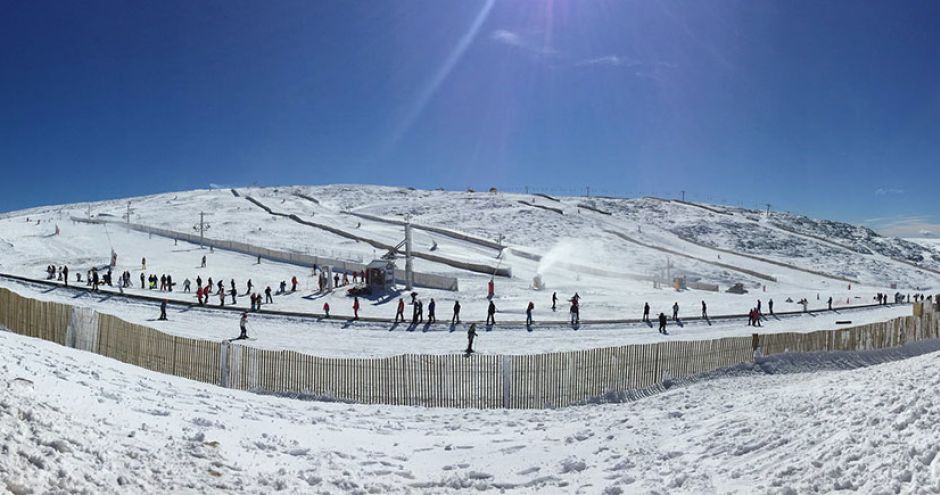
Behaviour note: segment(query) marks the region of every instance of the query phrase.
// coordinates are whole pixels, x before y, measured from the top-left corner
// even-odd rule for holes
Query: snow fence
[[[238,342],[216,342],[171,335],[85,308],[31,299],[0,287],[0,324],[13,332],[92,352],[146,369],[226,387],[262,393],[323,398],[356,403],[468,408],[551,408],[583,403],[609,394],[648,389],[669,380],[684,378],[754,360],[755,354],[770,355],[791,352],[863,351],[898,347],[912,342],[940,338],[940,320],[936,306],[919,317],[907,317],[844,329],[806,333],[759,334],[702,341],[675,341],[534,355],[405,355],[377,358],[325,358],[289,351],[256,349]]]

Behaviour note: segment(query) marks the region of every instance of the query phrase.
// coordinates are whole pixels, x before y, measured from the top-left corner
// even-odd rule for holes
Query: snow
[[[829,236],[826,241],[776,228],[758,212],[713,206],[702,207],[651,198],[630,200],[562,198],[557,202],[533,195],[426,191],[374,186],[333,186],[240,189],[238,198],[228,190],[199,190],[104,202],[41,208],[6,214],[0,220],[0,272],[41,279],[48,264],[69,266],[73,275],[108,263],[112,249],[118,253],[116,272],[131,271],[132,294],[164,297],[172,301],[195,302],[194,293],[182,293],[183,280],[235,281],[239,290],[238,307],[247,307],[247,282],[250,278],[257,292],[298,276],[299,291],[275,296],[272,310],[315,314],[328,302],[336,319],[305,319],[252,315],[249,327],[257,347],[293,349],[325,356],[383,356],[407,352],[456,353],[465,347],[466,325],[391,325],[349,321],[352,302],[343,289],[320,293],[312,268],[276,263],[222,250],[208,251],[198,246],[109,225],[74,223],[69,218],[90,216],[119,222],[130,204],[133,222],[192,233],[201,212],[208,212],[209,237],[243,241],[265,247],[367,261],[380,254],[371,246],[269,214],[244,198],[251,195],[276,211],[294,214],[391,245],[402,239],[401,227],[345,214],[349,210],[400,220],[408,214],[416,224],[445,228],[496,241],[500,234],[511,249],[541,256],[539,260],[416,228],[416,250],[426,250],[436,242],[435,254],[459,260],[512,266],[513,278],[496,277],[497,326],[482,335],[478,345],[482,353],[534,353],[682,339],[703,339],[751,333],[744,319],[670,325],[668,337],[637,324],[585,324],[574,330],[568,324],[568,298],[579,293],[583,321],[638,319],[647,301],[654,317],[678,302],[682,318],[697,317],[704,300],[711,315],[744,314],[760,300],[765,307],[773,298],[777,313],[802,309],[794,302],[806,297],[812,308],[824,308],[830,296],[837,311],[766,321],[761,332],[806,331],[837,328],[838,319],[858,324],[889,319],[910,312],[903,307],[851,310],[845,307],[871,304],[876,293],[895,293],[888,283],[896,283],[905,294],[938,286],[940,276],[877,254],[863,254],[841,246],[865,244],[905,245],[869,232],[826,221],[800,222],[802,230]],[[182,309],[171,305],[169,322],[153,322],[158,312],[153,304],[79,294],[75,292],[7,281],[2,284],[28,296],[80,304],[174,334],[207,339],[231,338],[238,327],[232,315],[208,309]],[[463,321],[485,320],[488,276],[417,258],[415,269],[459,278],[459,292],[418,289],[425,306],[434,298],[439,320],[449,322],[454,299],[461,301]],[[363,317],[392,319],[399,297],[411,300],[399,285],[399,292],[361,299]],[[668,279],[656,288],[652,280],[678,275],[720,286],[721,293],[696,290],[674,291]],[[178,286],[170,293],[139,289],[139,275],[144,273],[171,274]],[[868,282],[854,285],[806,272],[801,267],[848,275]],[[709,248],[709,244],[788,264],[791,268]],[[535,302],[534,324],[530,329],[521,324],[528,301]],[[713,264],[722,264],[775,277],[775,283]],[[745,296],[723,292],[738,281],[750,291]],[[519,200],[561,209],[565,215],[521,204]],[[603,215],[578,206],[587,202],[613,214]],[[772,216],[773,223],[797,222],[784,214]],[[536,274],[547,284],[544,290],[532,289]],[[696,244],[683,240],[691,230],[698,232]],[[552,293],[560,298],[557,312],[550,309]],[[199,268],[201,256],[207,256],[208,268]],[[651,247],[628,242],[625,235]],[[683,255],[666,254],[660,247]]]
[[[642,323],[591,324],[574,329],[567,325],[535,325],[528,331],[522,322],[498,324],[490,329],[481,325],[474,349],[480,354],[533,354],[657,342],[668,340],[700,340],[734,336],[749,336],[753,333],[806,332],[839,328],[835,321],[851,321],[854,326],[911,315],[910,305],[867,308],[817,312],[770,318],[759,328],[748,326],[745,317],[732,320],[713,320],[711,325],[701,321],[689,321],[680,326],[670,322],[667,336],[660,335],[654,326]],[[249,316],[249,336],[257,339],[250,342],[251,347],[267,349],[288,349],[315,355],[339,357],[366,356],[380,357],[411,353],[430,354],[449,354],[462,352],[466,347],[467,323],[459,324],[418,325],[364,322],[353,322],[346,318],[325,320],[256,315]],[[27,284],[0,280],[0,285],[28,297],[87,307],[172,334],[216,341],[233,338],[238,335],[238,314],[210,308],[168,307],[168,321],[157,321],[158,304],[69,290],[63,288],[39,290]],[[300,296],[278,296],[275,306],[280,307],[283,299]],[[463,312],[464,319],[472,316]]]
[[[158,374],[47,342],[0,333],[0,490],[12,493],[517,493],[812,493],[851,490],[864,493],[940,493],[940,399],[939,341],[876,352],[777,356],[662,387],[644,399],[612,403],[632,395],[600,397],[594,404],[555,410],[460,410],[342,404],[251,394]],[[808,332],[882,321],[910,314],[910,305],[847,308],[872,302],[875,294],[935,292],[940,283],[940,244],[931,239],[886,239],[862,227],[793,215],[655,199],[560,198],[556,201],[532,195],[431,191],[356,185],[328,186],[207,190],[162,194],[129,200],[134,223],[192,233],[200,212],[208,212],[209,238],[236,240],[270,248],[365,262],[383,254],[369,245],[267,213],[244,198],[250,195],[270,208],[391,245],[402,240],[401,227],[346,214],[352,211],[452,230],[505,244],[502,252],[481,243],[415,229],[415,248],[456,260],[512,267],[513,278],[496,277],[497,326],[479,329],[475,349],[486,354],[528,354],[653,342],[751,335],[745,319],[720,319],[719,314],[741,314],[772,297],[777,312],[800,310],[793,301],[806,297],[817,310],[832,296],[835,310],[768,318],[758,332]],[[140,259],[147,257],[147,273],[171,274],[179,286],[171,293],[132,288],[129,293],[194,303],[195,295],[181,293],[183,279],[236,280],[241,308],[248,278],[258,290],[298,276],[299,291],[276,296],[272,309],[313,314],[329,301],[334,318],[251,315],[248,327],[255,348],[295,350],[319,356],[387,356],[405,353],[448,354],[464,349],[466,324],[411,325],[349,320],[351,302],[343,290],[318,293],[311,268],[275,263],[126,230],[120,226],[72,223],[71,216],[121,221],[128,199],[38,208],[0,215],[0,272],[43,279],[45,266],[68,264],[73,275],[108,263],[112,249],[118,253],[117,273],[127,270],[139,285]],[[123,297],[112,287],[100,294],[1,278],[0,285],[29,297],[81,306],[178,335],[211,340],[231,339],[238,331],[237,314],[210,308],[169,307],[169,321],[157,321],[157,304]],[[439,319],[449,321],[452,301],[460,299],[464,322],[484,319],[488,276],[417,258],[415,270],[459,278],[460,291],[418,290],[421,300],[436,299]],[[567,324],[567,298],[580,294],[583,320],[636,319],[647,301],[654,316],[679,302],[683,318],[698,316],[701,301],[707,301],[712,322],[670,323],[667,336],[644,324],[590,322],[574,328]],[[403,291],[363,300],[363,316],[391,319]],[[679,275],[721,287],[721,292],[664,289]],[[521,323],[528,300],[536,303],[532,328]],[[750,292],[741,296],[723,291],[739,282]],[[547,283],[544,291],[531,288],[537,274]],[[558,292],[558,312],[549,310],[551,293]],[[853,286],[832,276],[859,280]],[[747,272],[772,276],[771,283]],[[204,254],[209,267],[198,268]]]
[[[531,411],[429,409],[313,402],[234,391],[149,372],[99,356],[0,331],[0,353],[7,357],[0,366],[0,485],[12,493],[272,493],[696,493],[800,493],[851,490],[863,493],[936,493],[940,488],[940,462],[936,440],[940,431],[940,373],[936,361],[938,344],[911,349],[909,359],[854,370],[816,371],[791,354],[781,364],[765,358],[758,366],[744,365],[632,402]],[[839,357],[827,361],[831,368],[852,360]],[[788,365],[803,373],[781,373]]]

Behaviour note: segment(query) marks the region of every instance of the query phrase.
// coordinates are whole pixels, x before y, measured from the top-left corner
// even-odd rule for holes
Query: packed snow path
[[[317,403],[238,392],[157,374],[46,342],[0,332],[0,353],[7,357],[0,366],[0,485],[11,493],[274,493],[607,493],[802,493],[852,490],[864,493],[937,493],[940,489],[940,371],[937,353],[857,370],[768,375],[743,365],[725,377],[702,381],[629,403],[530,411],[478,411]]]
[[[653,324],[637,323],[594,324],[577,327],[553,324],[543,326],[537,322],[530,329],[520,323],[499,323],[505,315],[497,314],[497,325],[490,327],[479,325],[475,351],[485,354],[534,354],[679,340],[703,340],[734,336],[749,336],[753,333],[806,332],[839,328],[837,321],[851,321],[853,326],[910,315],[911,305],[886,306],[793,315],[778,319],[771,317],[760,327],[748,326],[745,318],[732,320],[692,321],[678,325],[670,321],[667,335],[660,335]],[[258,314],[251,314],[248,326],[251,346],[266,349],[286,349],[324,357],[377,357],[404,354],[449,354],[462,352],[466,347],[467,322],[451,326],[445,312],[440,318],[446,322],[433,325],[422,324],[352,321],[348,318],[316,319]],[[169,321],[157,321],[159,310],[157,302],[126,299],[112,293],[91,293],[87,291],[1,280],[0,284],[25,296],[87,307],[171,334],[193,338],[218,341],[230,339],[238,335],[238,314],[211,307],[171,306],[168,310]]]

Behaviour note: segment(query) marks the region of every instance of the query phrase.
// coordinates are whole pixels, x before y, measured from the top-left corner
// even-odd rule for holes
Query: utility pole
[[[685,202],[685,195],[686,191],[684,190],[682,190],[681,193],[681,197],[683,202]]]
[[[127,204],[126,222],[129,226],[130,223],[131,215],[131,203],[129,200]]]
[[[769,204],[766,204],[767,210],[767,216],[769,219],[770,214],[771,204],[767,203]]]
[[[590,186],[587,186],[587,196],[589,199],[591,195],[590,194]]]

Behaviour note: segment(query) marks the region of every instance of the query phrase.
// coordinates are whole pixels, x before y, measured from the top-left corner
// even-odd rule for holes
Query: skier
[[[166,310],[167,304],[167,300],[165,299],[161,302],[160,309],[160,315],[158,319],[160,321],[166,321],[167,319]]]
[[[354,313],[354,320],[358,320],[359,318],[358,314],[360,307],[358,297],[354,297],[353,309]]]
[[[659,332],[662,334],[666,334],[667,319],[665,314],[661,312],[658,318],[659,320]]]
[[[531,300],[528,304],[526,311],[526,325],[528,326],[532,325],[533,322],[532,313],[534,309],[534,304]]]
[[[397,310],[395,317],[394,323],[398,323],[399,321],[404,322],[404,316],[403,314],[405,305],[403,299],[404,298],[400,298],[398,303]]]
[[[330,318],[330,306],[328,302],[324,302],[323,309],[326,318]]]
[[[673,306],[673,321],[677,321],[678,323],[679,317],[678,318],[679,311],[679,306],[677,302],[675,302]]]
[[[242,312],[240,320],[240,336],[235,340],[242,340],[248,338],[247,333],[247,328],[248,312]]]
[[[459,300],[455,300],[453,309],[452,324],[459,324],[460,322],[460,318],[459,318],[461,306],[460,305]]]
[[[191,291],[191,281],[187,278],[185,279],[184,280],[184,293],[190,293]]]
[[[468,335],[468,345],[466,351],[465,351],[468,355],[474,352],[473,349],[473,343],[474,339],[477,335],[476,328],[476,324],[472,323],[469,327],[467,337]]]
[[[554,312],[556,311],[557,299],[557,292],[553,292],[552,297],[552,311]]]
[[[495,317],[496,307],[492,300],[491,300],[488,307],[486,325],[495,325]]]
[[[643,318],[642,321],[648,323],[650,322],[649,316],[650,314],[650,307],[648,303],[648,302],[644,304],[643,314]]]
[[[435,312],[436,304],[433,298],[431,298],[428,307],[428,323],[436,323],[436,317]]]

